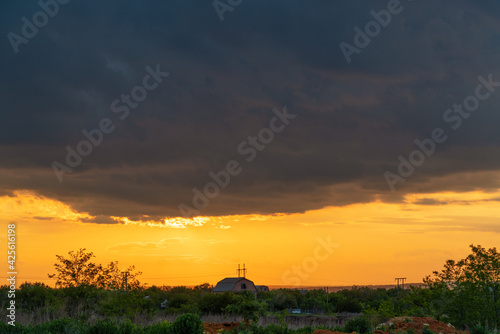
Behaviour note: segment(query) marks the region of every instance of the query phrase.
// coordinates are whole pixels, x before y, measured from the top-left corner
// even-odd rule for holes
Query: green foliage
[[[476,325],[471,329],[470,333],[473,334],[489,334],[488,328],[486,326]]]
[[[231,304],[235,302],[236,296],[234,293],[228,292],[214,294],[208,293],[204,294],[201,298],[199,302],[199,308],[202,313],[207,314],[221,314],[226,307]]]
[[[162,322],[160,322],[149,326],[145,328],[141,333],[139,330],[139,333],[150,334],[173,334],[171,330],[172,328],[172,324],[166,321]]]
[[[189,295],[186,293],[174,293],[170,295],[169,302],[169,307],[174,308],[179,308],[184,305],[189,303],[190,301]]]
[[[355,331],[358,333],[366,333],[370,332],[371,328],[370,321],[364,317],[358,317],[353,319],[352,319],[347,322],[344,328],[344,332],[349,333]]]
[[[2,321],[0,321],[0,333],[5,334],[10,334],[25,333],[26,331],[25,327],[21,325],[16,324],[16,326],[12,326]]]
[[[425,334],[435,334],[428,326],[424,326],[423,331],[422,333]]]
[[[278,314],[278,322],[280,327],[284,329],[288,329],[288,325],[286,321],[287,312],[284,310]]]
[[[128,292],[120,291],[106,291],[97,303],[99,314],[109,317],[114,316],[124,316],[128,318],[133,318],[137,313],[147,314],[151,314],[159,307],[153,303],[155,302],[145,298],[145,293],[141,291]]]
[[[37,330],[44,333],[50,333],[71,334],[78,334],[83,332],[81,324],[74,320],[69,318],[61,318],[63,319],[58,319],[47,322],[37,326]]]
[[[119,331],[120,334],[134,334],[142,332],[140,328],[136,325],[132,323],[130,319],[125,319],[124,321],[120,323],[118,327]]]
[[[59,289],[55,290],[58,298],[60,298],[64,303],[64,312],[70,317],[79,320],[85,321],[91,314],[95,312],[96,307],[107,291],[90,286],[80,286],[78,287],[71,287],[63,289]]]
[[[256,300],[252,294],[240,294],[236,295],[233,303],[229,305],[224,308],[224,312],[230,314],[234,314],[243,316],[244,321],[251,321],[256,322],[260,316],[264,315],[267,309],[267,303],[260,301]]]
[[[182,315],[177,319],[183,319],[185,314],[227,314],[242,315],[248,323],[236,333],[242,332],[270,334],[279,333],[311,333],[306,330],[294,331],[289,329],[286,322],[288,308],[301,308],[303,312],[326,314],[347,312],[354,313],[363,313],[363,317],[350,320],[342,331],[366,333],[370,328],[395,316],[429,316],[451,323],[461,329],[472,328],[471,334],[486,334],[488,330],[500,326],[500,255],[495,248],[487,250],[479,246],[471,246],[472,254],[460,261],[447,260],[443,270],[425,278],[423,287],[414,287],[398,293],[395,289],[374,289],[363,287],[355,287],[327,294],[323,289],[304,291],[296,289],[281,289],[258,293],[257,298],[251,293],[236,294],[228,292],[220,294],[211,293],[209,284],[205,283],[192,288],[182,287],[156,287],[142,288],[138,286],[126,292],[113,290],[117,283],[104,283],[118,267],[116,261],[106,267],[92,263],[93,254],[81,249],[78,253],[70,252],[70,259],[58,257],[62,276],[52,275],[62,287],[54,289],[41,283],[25,283],[16,292],[16,310],[20,313],[31,313],[35,319],[58,319],[37,326],[23,327],[16,324],[16,329],[0,327],[0,333],[8,333],[23,328],[23,333],[81,333],[107,331],[114,333],[171,333],[175,326],[167,322],[144,327],[135,325],[131,322],[139,316],[148,319],[168,313]],[[265,314],[277,314],[279,324],[261,328],[255,322]],[[0,306],[6,307],[8,286],[0,286]],[[112,318],[114,322],[103,320],[91,324],[88,319]],[[166,300],[166,309],[160,309],[160,304]],[[125,319],[120,324],[114,324],[118,319]],[[414,334],[411,329],[405,334]]]
[[[16,294],[16,303],[19,308],[30,311],[53,304],[55,301],[55,297],[50,287],[42,283],[24,283],[20,285],[19,289]]]
[[[349,299],[343,298],[338,302],[337,307],[337,312],[339,312],[358,313],[362,311],[362,304],[358,301],[354,299]]]
[[[445,262],[444,269],[440,272],[434,271],[432,276],[427,276],[424,281],[433,299],[427,306],[434,317],[440,318],[446,315],[457,327],[472,327],[476,324],[487,324],[491,329],[500,327],[500,255],[495,248],[487,249],[480,246],[470,245],[472,253],[460,261],[449,260]]]
[[[381,318],[385,320],[387,320],[396,316],[395,306],[392,300],[385,300],[379,305],[378,312]]]
[[[298,307],[301,302],[304,298],[302,294],[297,290],[282,289],[278,289],[272,291],[258,294],[258,298],[265,301],[268,305],[268,309],[272,311],[280,311],[285,309]]]
[[[203,325],[201,320],[197,314],[188,313],[180,316],[173,322],[172,327],[172,334],[203,334]]]
[[[119,328],[113,323],[108,319],[104,319],[106,320],[98,320],[95,324],[88,327],[87,334],[120,334]]]
[[[274,324],[270,324],[264,327],[253,324],[240,324],[240,326],[228,332],[222,332],[229,334],[310,334],[317,329],[330,330],[339,330],[334,328],[321,326],[314,327],[309,325],[303,328],[298,329],[294,330],[282,327],[282,326]]]
[[[262,327],[255,324],[242,324],[236,329],[230,332],[232,333],[239,334],[286,334],[305,333],[309,334],[315,329],[309,328],[313,330],[306,332],[301,332],[293,331],[275,324],[270,324],[266,327]]]

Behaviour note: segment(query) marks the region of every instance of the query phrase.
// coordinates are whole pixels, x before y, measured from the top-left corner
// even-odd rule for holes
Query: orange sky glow
[[[448,258],[459,259],[468,255],[470,243],[492,248],[498,240],[498,221],[500,214],[495,200],[500,194],[483,192],[418,194],[408,195],[403,203],[390,204],[379,202],[327,208],[298,214],[265,216],[255,215],[167,219],[163,222],[136,222],[120,217],[114,217],[118,224],[83,223],[89,214],[74,211],[65,204],[27,192],[20,191],[11,197],[0,197],[0,220],[6,231],[8,223],[16,223],[18,282],[43,282],[54,287],[54,281],[46,277],[52,272],[56,254],[65,255],[70,251],[85,248],[96,255],[95,261],[101,263],[116,261],[124,268],[130,265],[143,272],[140,281],[149,285],[194,285],[206,282],[213,284],[224,277],[235,276],[237,265],[245,263],[248,269],[247,276],[258,285],[321,286],[394,284],[394,277],[407,277],[407,282],[421,282],[422,278],[434,270],[439,270]],[[427,201],[446,201],[444,205],[421,205],[423,198]],[[6,233],[2,233],[0,239],[2,243],[6,242]]]

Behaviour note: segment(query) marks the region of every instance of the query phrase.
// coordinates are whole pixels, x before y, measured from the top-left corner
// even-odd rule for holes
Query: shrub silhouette
[[[363,317],[357,317],[359,318],[352,319],[347,322],[345,326],[345,332],[346,332],[350,333],[355,331],[358,333],[367,333],[371,330],[371,326],[369,320]]]
[[[179,316],[172,324],[172,334],[203,334],[203,325],[201,320],[197,314],[188,313]]]

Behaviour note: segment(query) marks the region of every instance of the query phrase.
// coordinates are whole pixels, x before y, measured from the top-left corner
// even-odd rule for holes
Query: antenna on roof
[[[241,273],[243,274],[243,278],[247,277],[246,276],[246,273],[247,269],[245,268],[245,264],[243,264],[243,268],[241,270],[240,268],[240,264],[238,264],[238,270],[237,268],[238,277],[241,277]]]

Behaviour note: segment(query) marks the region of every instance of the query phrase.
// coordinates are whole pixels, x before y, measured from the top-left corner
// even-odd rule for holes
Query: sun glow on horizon
[[[471,243],[495,246],[498,240],[500,212],[497,203],[500,192],[485,192],[417,194],[407,195],[403,203],[390,203],[376,202],[338,207],[331,207],[294,214],[262,215],[241,215],[214,217],[166,218],[159,221],[149,220],[135,221],[125,217],[109,217],[117,223],[93,223],[95,216],[75,211],[66,204],[25,191],[16,191],[13,196],[0,197],[0,220],[6,224],[16,222],[18,230],[20,281],[42,281],[49,284],[46,274],[52,272],[56,254],[65,256],[68,251],[84,248],[95,253],[97,262],[105,263],[117,260],[121,266],[135,265],[143,274],[141,281],[150,285],[194,285],[206,282],[214,284],[224,275],[234,271],[236,263],[246,263],[249,268],[248,274],[257,284],[282,285],[299,280],[301,286],[318,285],[391,284],[394,277],[404,274],[410,282],[420,282],[424,276],[440,268],[446,259],[460,257],[466,254]],[[313,262],[322,239],[330,238],[338,247],[328,254],[322,251],[320,260]]]

